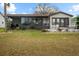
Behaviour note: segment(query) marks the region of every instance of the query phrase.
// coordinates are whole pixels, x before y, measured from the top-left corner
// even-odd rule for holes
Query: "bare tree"
[[[46,3],[41,3],[37,5],[35,11],[36,14],[49,14],[54,13],[58,11],[58,8],[55,6],[50,6],[50,4]]]

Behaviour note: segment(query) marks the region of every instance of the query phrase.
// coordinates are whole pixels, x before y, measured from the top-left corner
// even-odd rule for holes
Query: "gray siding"
[[[5,28],[5,21],[4,17],[0,14],[0,28]]]

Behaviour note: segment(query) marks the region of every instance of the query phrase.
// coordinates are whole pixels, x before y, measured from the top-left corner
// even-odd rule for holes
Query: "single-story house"
[[[46,29],[50,29],[52,31],[63,30],[67,30],[70,26],[71,28],[72,23],[71,22],[73,15],[63,12],[57,12],[50,15],[46,14],[43,15],[39,14],[8,14],[7,16],[12,19],[12,24],[15,25],[19,26],[21,28],[33,28]]]

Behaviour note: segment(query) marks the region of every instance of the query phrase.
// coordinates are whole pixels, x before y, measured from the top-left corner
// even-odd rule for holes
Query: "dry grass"
[[[70,55],[79,55],[79,33],[67,33],[65,32],[61,33],[63,32],[58,33],[60,32],[50,33],[46,33],[35,30],[28,30],[24,31],[18,30],[20,31],[13,31],[10,33],[0,33],[0,55],[20,55],[18,56],[23,55],[31,55],[29,56],[33,55],[38,56],[36,55],[41,55],[45,56],[44,55],[46,56],[51,55],[49,56],[54,55],[58,55],[56,56],[61,55],[67,55],[65,56]]]

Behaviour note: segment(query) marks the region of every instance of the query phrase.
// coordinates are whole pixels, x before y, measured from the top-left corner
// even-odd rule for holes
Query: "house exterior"
[[[50,15],[46,14],[43,15],[39,14],[8,14],[7,16],[12,19],[12,24],[15,25],[19,26],[21,28],[32,28],[45,29],[49,29],[49,31],[59,31],[60,30],[65,31],[70,28],[72,24],[71,20],[72,20],[73,15],[68,14],[63,12],[57,12]]]
[[[5,28],[5,20],[4,16],[0,13],[0,28]]]

